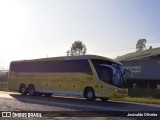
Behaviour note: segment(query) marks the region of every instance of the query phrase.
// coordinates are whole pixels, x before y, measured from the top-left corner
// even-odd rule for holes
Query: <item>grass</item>
[[[138,97],[128,97],[124,98],[111,98],[110,100],[116,101],[120,101],[131,102],[141,103],[154,104],[160,104],[160,99],[152,98]]]
[[[0,91],[8,91],[8,88],[0,88]]]
[[[8,82],[0,82],[0,91],[8,91]]]

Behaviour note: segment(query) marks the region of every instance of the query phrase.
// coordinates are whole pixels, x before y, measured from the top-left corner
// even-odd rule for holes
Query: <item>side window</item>
[[[90,66],[88,62],[88,60],[67,60],[62,62],[64,62],[64,64],[61,69],[63,70],[61,71],[68,72],[80,72],[85,73],[83,72],[92,73],[91,70]]]
[[[117,72],[114,74],[113,75],[113,70],[111,68],[107,67],[100,67],[101,71],[100,69],[101,73],[100,71],[101,75],[100,73],[100,79],[103,81],[116,86],[119,87],[120,85],[121,80],[121,76],[119,72]]]
[[[110,68],[104,67],[100,67],[101,71],[100,69],[101,73],[100,71],[101,75],[100,73],[100,79],[105,82],[110,83],[112,83],[112,72]]]
[[[92,73],[88,60],[64,60],[60,61],[37,61],[23,62],[11,63],[10,68],[11,71],[18,72],[73,72]]]

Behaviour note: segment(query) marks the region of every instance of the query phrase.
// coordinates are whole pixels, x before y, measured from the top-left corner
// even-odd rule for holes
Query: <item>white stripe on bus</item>
[[[38,89],[40,90],[36,90],[36,92],[47,93],[51,93],[55,94],[53,93],[58,94],[65,94],[68,95],[66,94],[71,95],[83,96],[83,92],[70,91],[58,90],[49,90],[41,89],[43,90]],[[94,96],[99,97],[99,94],[97,93],[94,94],[96,95]]]

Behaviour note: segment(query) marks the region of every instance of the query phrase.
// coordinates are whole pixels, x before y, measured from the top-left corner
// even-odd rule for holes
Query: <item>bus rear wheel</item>
[[[35,94],[35,89],[34,85],[29,85],[28,88],[28,92],[30,96],[36,95]]]
[[[93,89],[91,88],[89,88],[85,90],[85,98],[89,101],[94,101],[95,99],[95,93]]]
[[[19,93],[21,93],[21,95],[27,95],[27,89],[25,84],[21,84],[23,85],[20,85]]]

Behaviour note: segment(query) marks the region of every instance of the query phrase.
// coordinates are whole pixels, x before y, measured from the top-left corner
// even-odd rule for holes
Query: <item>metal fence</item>
[[[4,91],[8,90],[8,82],[0,82],[0,90],[6,90]]]
[[[0,90],[8,90],[8,72],[0,72]]]

